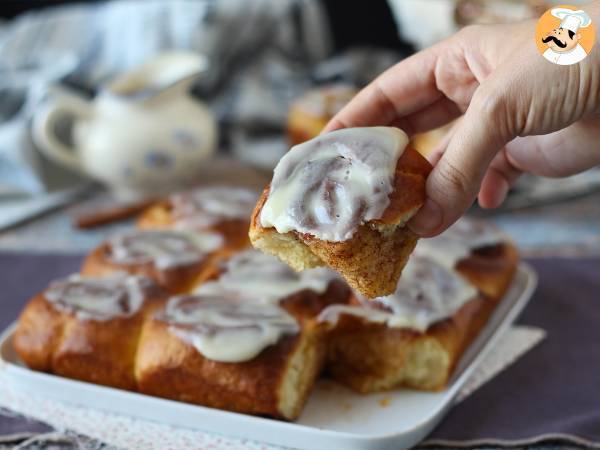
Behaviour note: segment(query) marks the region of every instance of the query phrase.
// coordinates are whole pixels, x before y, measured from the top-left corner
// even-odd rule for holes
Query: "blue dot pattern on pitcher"
[[[186,150],[194,149],[199,146],[198,138],[191,132],[187,130],[183,129],[175,129],[172,134],[172,138],[174,142]]]
[[[156,169],[166,169],[170,168],[174,165],[174,161],[173,157],[163,150],[152,150],[145,155],[145,162],[146,166]]]

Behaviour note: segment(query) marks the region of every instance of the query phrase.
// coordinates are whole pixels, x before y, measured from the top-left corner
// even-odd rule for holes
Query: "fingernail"
[[[443,215],[441,207],[432,199],[427,199],[423,206],[413,218],[408,223],[410,229],[417,234],[422,235],[426,235],[436,230],[442,223]]]

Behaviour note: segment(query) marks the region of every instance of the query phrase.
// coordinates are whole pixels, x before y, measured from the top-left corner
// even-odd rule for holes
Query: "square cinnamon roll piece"
[[[44,291],[33,298],[20,315],[13,341],[16,350],[20,357],[30,368],[84,381],[130,390],[137,390],[134,366],[139,337],[145,317],[152,305],[161,303],[167,294],[148,278],[134,275],[116,274],[105,278],[93,278],[76,275],[54,282]]]
[[[172,194],[166,199],[151,206],[140,215],[137,224],[138,228],[147,229],[170,229],[194,231],[208,231],[222,235],[224,239],[224,246],[236,250],[242,249],[249,246],[248,233],[250,216],[259,194],[253,190],[240,187],[220,186],[196,187],[198,188]]]
[[[82,265],[81,274],[89,276],[101,276],[118,272],[144,275],[154,280],[157,284],[173,293],[184,293],[211,277],[215,271],[215,263],[228,253],[222,249],[223,241],[221,235],[205,232],[192,232],[173,230],[135,230],[110,237],[89,254]]]
[[[368,127],[338,130],[293,147],[281,160],[275,169],[272,183],[265,188],[256,206],[251,220],[250,239],[255,247],[269,253],[276,255],[296,270],[326,265],[339,272],[353,288],[369,298],[391,294],[394,290],[403,268],[417,241],[417,236],[404,225],[423,204],[425,196],[425,181],[431,169],[430,164],[418,153],[407,146],[408,138],[400,129],[389,127]]]
[[[318,319],[330,325],[327,371],[336,380],[362,393],[376,392],[402,386],[426,390],[438,390],[445,386],[462,354],[486,323],[508,288],[516,270],[518,257],[515,247],[492,227],[484,223],[463,220],[439,237],[421,240],[407,265],[394,294],[368,301],[356,294],[348,306],[333,305],[323,311]]]
[[[294,272],[275,258],[250,250],[235,256],[222,267],[219,278],[201,285],[192,295],[172,297],[163,309],[159,307],[143,328],[137,360],[137,373],[142,393],[233,411],[291,420],[298,416],[323,365],[325,354],[324,331],[314,318],[328,304],[347,301],[349,291],[328,269],[318,269],[300,274]]]
[[[512,279],[517,267],[519,258],[517,249],[509,237],[494,225],[483,220],[463,217],[441,234],[435,237],[420,240],[415,250],[415,254],[429,257],[449,268],[457,271],[484,294],[492,299],[500,299],[506,291]]]

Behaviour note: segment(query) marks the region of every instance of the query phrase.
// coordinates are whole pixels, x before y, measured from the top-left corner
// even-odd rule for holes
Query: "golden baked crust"
[[[201,229],[222,235],[224,239],[224,248],[231,250],[240,250],[251,246],[248,237],[249,220],[237,219],[228,219],[219,221],[215,224]],[[162,200],[147,208],[139,217],[137,221],[137,227],[141,229],[174,229],[176,224],[175,218],[172,213],[173,209],[171,203],[167,200]]]
[[[328,341],[327,372],[334,379],[361,393],[376,392],[402,386],[425,390],[438,390],[444,388],[462,354],[484,326],[508,288],[517,266],[518,256],[515,247],[507,242],[496,246],[475,251],[471,256],[459,262],[457,270],[481,291],[478,297],[468,302],[452,317],[435,324],[423,333],[408,329],[388,327],[384,324],[369,322],[357,316],[341,314],[337,323],[329,332]]]
[[[312,322],[325,307],[334,304],[346,304],[350,299],[351,291],[347,285],[340,280],[334,280],[329,283],[326,291],[321,295],[311,290],[306,289],[293,294],[280,301],[280,305],[302,325]]]
[[[289,145],[293,146],[304,142],[314,138],[319,135],[322,130],[327,124],[332,117],[326,116],[314,116],[299,108],[292,108],[288,116],[287,132]]]
[[[64,314],[57,310],[45,300],[43,294],[39,294],[30,300],[19,316],[15,333],[13,337],[13,344],[21,359],[25,362],[27,366],[33,369],[46,372],[52,372],[52,357],[54,350],[60,343],[62,337],[64,318]]]
[[[134,316],[102,321],[83,320],[45,300],[44,291],[30,301],[20,316],[13,343],[22,360],[31,368],[85,381],[228,410],[292,420],[299,415],[316,379],[326,363],[326,372],[336,380],[360,392],[367,393],[403,386],[427,390],[437,390],[445,386],[462,354],[488,320],[510,283],[518,262],[517,250],[509,242],[477,249],[457,264],[457,271],[472,282],[482,293],[464,305],[453,317],[436,323],[424,333],[367,322],[359,317],[342,314],[337,324],[329,330],[314,319],[326,305],[348,302],[349,289],[342,281],[333,280],[322,295],[308,290],[300,291],[282,300],[281,304],[301,325],[301,334],[286,337],[263,351],[253,360],[241,363],[224,363],[206,359],[192,347],[169,332],[166,324],[153,318],[153,314],[166,303],[166,294],[157,290]]]
[[[323,115],[316,115],[305,110],[307,109],[293,103],[288,114],[287,131],[288,139],[290,146],[293,146],[309,140],[319,135],[322,130],[327,124],[331,118],[331,116],[327,114]]]
[[[252,360],[239,363],[227,363],[210,360],[202,356],[195,348],[181,340],[168,331],[169,326],[155,319],[145,324],[137,357],[137,375],[142,393],[238,412],[264,415],[291,420],[298,416],[314,382],[321,370],[325,353],[321,332],[316,326],[304,328],[300,335],[282,338],[276,345],[267,348]]]
[[[349,101],[359,91],[350,86],[343,85],[341,86],[324,86],[310,91],[292,103],[288,114],[287,127],[288,140],[291,146],[296,145],[309,140],[319,135],[322,130],[343,105]],[[314,110],[306,107],[304,103],[307,96],[318,96],[318,103],[322,103],[322,111]]]
[[[13,340],[14,347],[22,360],[33,369],[93,383],[130,390],[137,390],[137,384],[134,373],[134,366],[139,337],[146,314],[152,306],[162,300],[164,294],[158,287],[136,314],[128,317],[118,317],[107,321],[82,320],[73,313],[55,307],[45,299],[43,292],[34,297],[25,308],[19,318]]]
[[[485,295],[492,298],[501,299],[508,288],[516,270],[519,259],[518,251],[514,245],[508,242],[504,242],[496,245],[488,246],[473,250],[469,257],[462,260],[457,263],[456,270],[480,290]]]
[[[108,243],[103,243],[89,254],[84,261],[80,271],[82,275],[95,277],[109,275],[118,272],[126,272],[130,274],[143,275],[153,280],[160,286],[174,294],[188,292],[201,283],[214,276],[217,271],[216,262],[229,253],[218,251],[208,255],[200,261],[194,264],[170,268],[162,270],[157,268],[153,263],[137,264],[119,264],[112,261],[108,257]]]
[[[349,291],[344,285],[338,282],[332,282],[325,293],[321,295],[306,290],[298,292],[286,298],[281,304],[301,325],[301,331],[299,335],[283,337],[277,344],[268,347],[252,360],[239,363],[227,363],[207,359],[194,348],[168,331],[168,325],[157,319],[151,319],[144,325],[137,357],[136,372],[141,392],[152,395],[238,412],[263,415],[282,419],[293,420],[299,415],[316,379],[322,370],[326,350],[324,328],[312,320],[327,304],[346,301]]]
[[[439,150],[444,139],[459,119],[457,119],[438,128],[421,133],[416,134],[411,137],[411,145],[420,153],[425,156],[432,156],[434,152]]]
[[[388,327],[384,324],[368,322],[356,316],[342,315],[329,337],[327,371],[332,378],[361,393],[371,393],[403,386],[425,390],[438,390],[444,387],[462,353],[485,322],[496,304],[491,299],[477,298],[465,304],[452,318],[435,324],[425,334],[407,329]]]
[[[23,361],[33,369],[80,380],[218,408],[291,420],[298,416],[315,381],[322,369],[325,356],[325,329],[313,319],[327,304],[347,302],[350,291],[345,284],[334,279],[322,295],[306,289],[283,299],[282,306],[302,325],[299,335],[283,337],[277,344],[267,348],[252,360],[240,363],[224,363],[206,359],[192,347],[168,331],[168,325],[154,318],[154,314],[166,304],[166,292],[156,288],[137,313],[129,317],[119,317],[103,321],[81,319],[70,311],[56,307],[44,298],[44,291],[30,301],[20,316],[14,338],[14,346]]]
[[[371,221],[359,226],[351,239],[340,242],[330,242],[321,240],[313,236],[292,231],[281,235],[273,228],[264,228],[260,223],[260,213],[269,193],[269,185],[265,188],[253,212],[249,234],[252,244],[258,249],[277,256],[297,271],[314,267],[326,265],[339,272],[353,288],[370,298],[391,294],[395,289],[399,277],[408,257],[416,245],[417,236],[404,225],[423,204],[425,197],[425,180],[431,169],[430,164],[414,150],[407,147],[397,162],[393,191],[390,197],[390,204],[381,219]]]

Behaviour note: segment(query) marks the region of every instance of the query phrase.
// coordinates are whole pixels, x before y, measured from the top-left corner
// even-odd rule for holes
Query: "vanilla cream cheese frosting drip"
[[[78,318],[85,320],[105,321],[117,317],[125,317],[133,315],[138,311],[151,291],[156,288],[150,279],[140,276],[117,274],[103,278],[97,278],[83,277],[77,274],[62,280],[54,282],[44,293],[44,298],[49,302],[59,308],[75,313]]]
[[[371,300],[362,300],[362,307],[356,306],[332,305],[323,310],[319,317],[320,321],[336,323],[340,314],[350,314],[362,317],[366,320],[385,324],[391,327],[408,328],[420,331],[425,331],[435,323],[452,316],[468,301],[474,299],[477,295],[477,290],[465,280],[456,272],[433,260],[425,257],[411,256],[403,272],[398,284],[396,292],[392,295]]]
[[[330,282],[338,277],[333,271],[323,268],[313,269],[297,273],[274,257],[255,250],[248,250],[235,255],[223,264],[221,275],[217,280],[205,283],[195,290],[191,296],[174,298],[169,301],[162,319],[169,323],[170,331],[193,346],[207,358],[219,361],[238,362],[252,359],[268,346],[276,343],[284,336],[298,333],[299,327],[295,319],[279,306],[280,301],[297,292],[308,289],[320,294],[325,292]]]
[[[239,362],[251,360],[267,347],[276,343],[285,335],[293,335],[299,333],[299,326],[294,318],[276,304],[257,306],[255,299],[243,293],[223,290],[209,295],[199,295],[174,297],[169,300],[164,311],[156,317],[167,323],[169,331],[197,349],[202,355],[211,360],[226,362]]]
[[[178,227],[183,228],[205,228],[216,224],[224,220],[239,219],[248,221],[258,198],[258,193],[249,189],[221,186],[200,188],[171,195],[170,200],[173,216]]]
[[[462,218],[437,237],[420,239],[414,252],[415,255],[427,256],[435,260],[449,268],[454,268],[457,262],[469,256],[474,249],[495,245],[507,241],[507,237],[494,226],[484,221],[473,219]]]
[[[368,127],[337,130],[293,147],[280,161],[275,169],[268,197],[261,210],[260,219],[262,227],[273,227],[280,233],[295,231],[309,234],[326,241],[344,241],[351,238],[358,226],[367,221],[381,218],[390,201],[389,196],[392,192],[396,165],[408,142],[406,134],[401,130],[390,127]]]
[[[109,239],[108,243],[109,247],[108,254],[109,259],[118,264],[138,264],[153,263],[158,269],[165,269],[197,263],[204,259],[207,254],[215,250],[222,244],[223,240],[220,235],[212,233],[188,233],[183,231],[167,230],[137,230],[132,232],[121,234]]]
[[[325,268],[319,268],[311,269],[300,272],[295,272],[277,258],[255,250],[248,250],[237,254],[225,262],[221,276],[215,281],[204,283],[194,292],[199,295],[207,295],[225,290],[247,294],[261,304],[273,304],[297,292],[308,289],[320,295],[326,291],[331,281],[338,278],[337,273]]]

